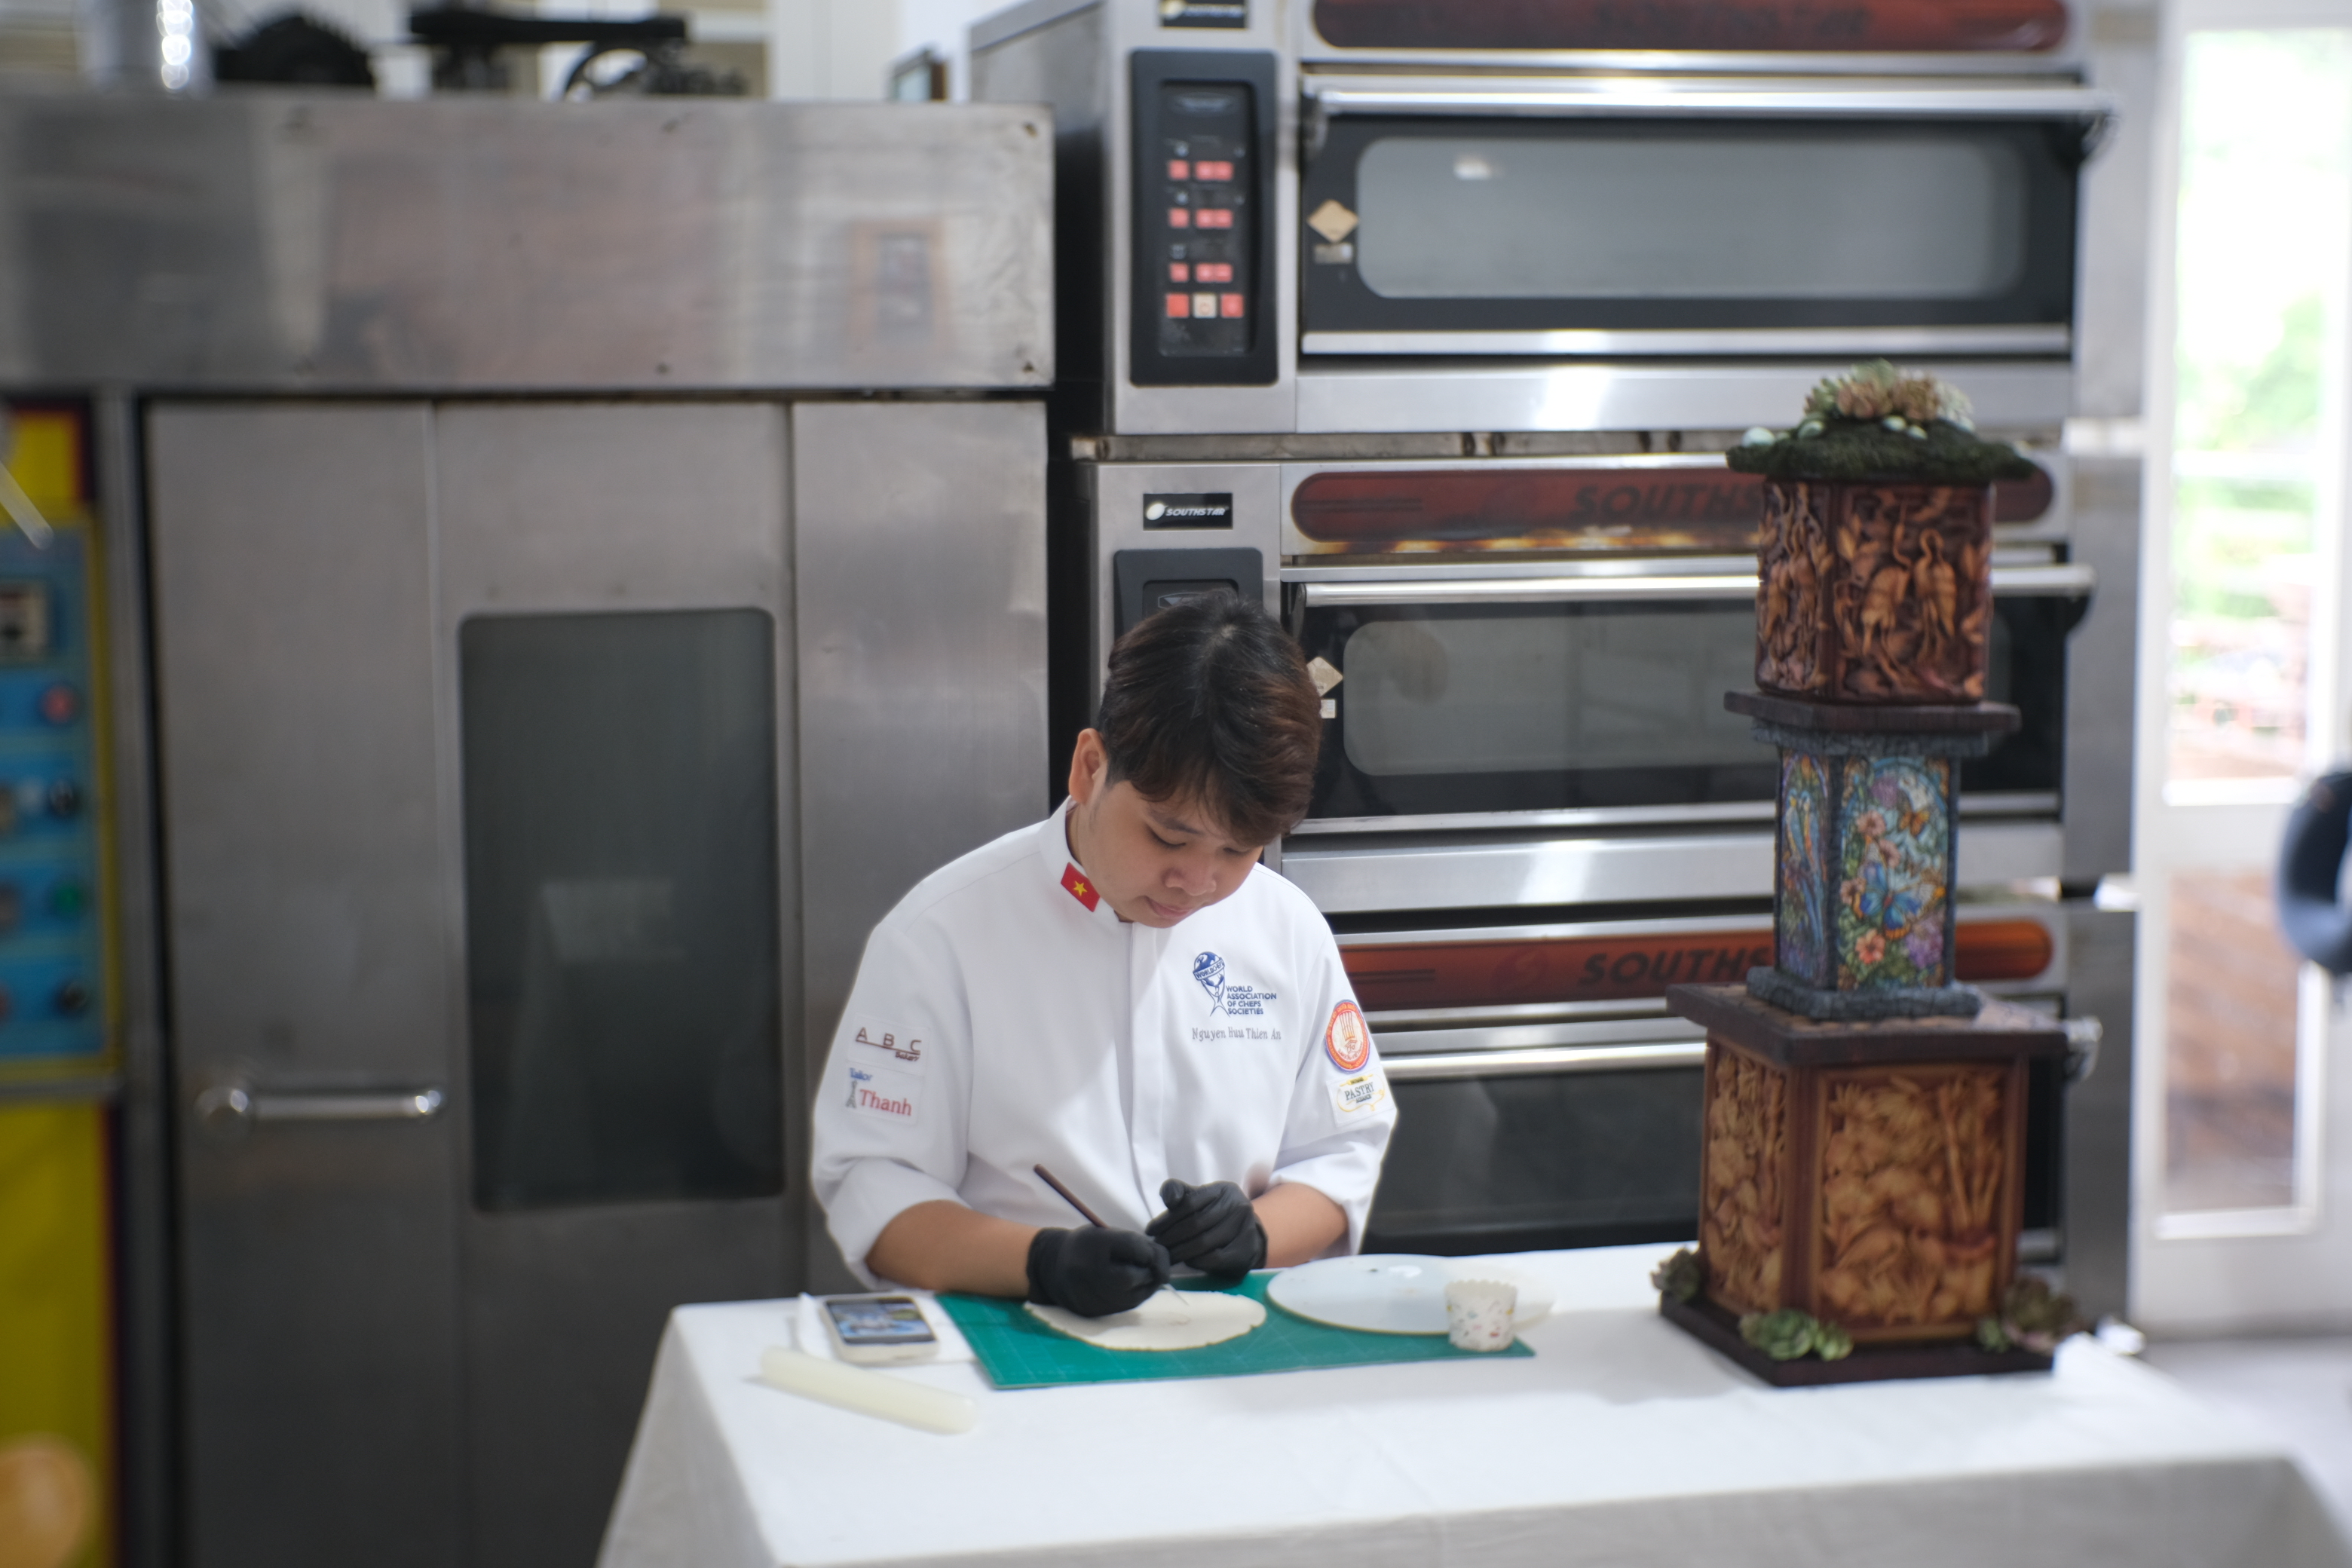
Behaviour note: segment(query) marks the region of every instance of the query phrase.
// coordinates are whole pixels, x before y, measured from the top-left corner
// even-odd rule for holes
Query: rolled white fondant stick
[[[968,1397],[791,1349],[772,1347],[762,1352],[760,1378],[772,1386],[838,1407],[944,1435],[969,1431],[976,1421],[976,1405]]]

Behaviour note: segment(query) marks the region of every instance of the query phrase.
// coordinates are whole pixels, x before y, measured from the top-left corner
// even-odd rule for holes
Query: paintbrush
[[[1092,1226],[1098,1228],[1109,1228],[1075,1194],[1040,1163],[1033,1167],[1038,1176]]]

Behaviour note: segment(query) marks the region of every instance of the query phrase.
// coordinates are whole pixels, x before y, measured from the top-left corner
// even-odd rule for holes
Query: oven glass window
[[[756,609],[677,613],[476,616],[460,626],[467,962],[476,1205],[488,1210],[768,1195],[782,1190],[781,988],[772,620]]]
[[[1589,135],[1570,140],[1391,135],[1371,143],[1357,165],[1357,266],[1365,287],[1388,299],[1645,299],[1929,300],[1996,296],[2011,290],[2023,268],[2028,187],[2017,149],[1999,135],[1889,135],[1870,140],[1780,132],[1749,124],[1735,134]]]
[[[1584,769],[1739,766],[1758,760],[1748,721],[1723,709],[1723,691],[1753,683],[1754,617],[1748,605],[1734,603],[1718,609],[1647,610],[1606,606],[1567,615],[1493,614],[1372,622],[1355,630],[1346,644],[1346,753],[1357,769],[1376,775],[1551,772]]]
[[[1793,5],[1748,0],[1707,4],[1540,4],[1519,0],[1312,0],[1312,26],[1324,42],[1342,48],[1423,50],[1659,50],[1822,53],[1882,52],[2027,52],[2056,49],[2069,36],[2069,14],[2062,0],[1969,0],[1963,3],[1921,4],[1916,0],[1850,0],[1839,5]]]
[[[1304,650],[1337,669],[1310,816],[1323,819],[1769,803],[1777,791],[1775,752],[1752,738],[1749,721],[1724,710],[1724,693],[1754,687],[1754,613],[1748,602],[1655,601],[1608,604],[1321,605],[1297,614]],[[1998,597],[1989,648],[1988,697],[2020,707],[2022,725],[1987,757],[1962,764],[1963,797],[2042,795],[2054,807],[2062,776],[2066,639],[2084,604],[2054,595]]]
[[[1301,176],[1303,353],[1475,353],[1450,334],[1580,331],[1672,333],[1998,328],[2063,353],[2074,311],[2076,191],[2085,127],[2073,119],[1938,118],[1927,114],[1866,120],[1334,116]],[[1607,352],[1604,346],[1506,339],[1492,343],[1496,353]],[[1684,341],[1673,353],[1712,352]],[[1416,348],[1418,333],[1447,335]]]
[[[1687,1239],[1697,1233],[1703,1070],[1678,1068],[1499,1077],[1392,1084],[1400,1115],[1369,1223],[1364,1250],[1453,1255]]]

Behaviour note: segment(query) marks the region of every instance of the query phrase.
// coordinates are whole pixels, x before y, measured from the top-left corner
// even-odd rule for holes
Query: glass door
[[[2168,58],[2168,163],[2159,174],[2146,591],[2140,686],[2137,870],[2141,900],[2133,1311],[2157,1327],[2221,1329],[2324,1321],[2352,1310],[2352,1094],[2328,1068],[2347,1032],[2326,976],[2295,957],[2279,934],[2270,882],[2286,813],[2306,780],[2343,754],[2347,740],[2345,645],[2345,373],[2352,350],[2347,300],[2352,235],[2352,0],[2190,0],[2174,13]]]
[[[1341,86],[1316,93],[1321,126],[1301,174],[1303,349],[1307,354],[1843,352],[2065,353],[2074,305],[2076,174],[2102,123],[2096,100],[2072,89],[1869,96],[1802,82],[1770,94],[1620,88],[1602,95],[1584,84],[1504,80],[1491,90]]]
[[[1291,589],[1292,622],[1324,682],[1325,740],[1305,833],[1447,826],[1538,826],[1526,814],[1617,813],[1577,821],[1770,821],[1778,768],[1744,718],[1723,708],[1723,692],[1753,684],[1756,641],[1752,575],[1478,579],[1433,575],[1425,580],[1308,581]],[[1963,809],[2047,814],[2057,808],[2068,636],[2083,607],[2068,590],[2038,594],[1995,567],[1996,609],[1988,691],[2023,710],[2024,728],[1998,750],[1963,766]]]

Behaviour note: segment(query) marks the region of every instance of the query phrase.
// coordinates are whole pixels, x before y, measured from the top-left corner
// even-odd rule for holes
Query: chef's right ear
[[[1091,805],[1101,791],[1109,787],[1110,759],[1100,734],[1091,727],[1081,731],[1075,745],[1066,791],[1076,806]]]

